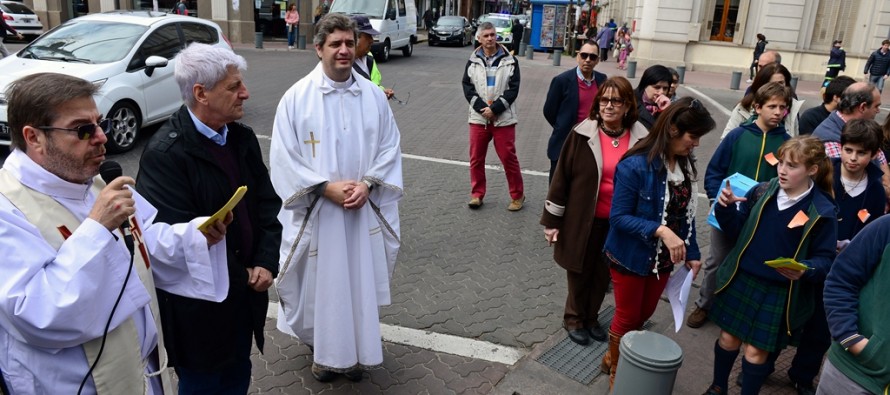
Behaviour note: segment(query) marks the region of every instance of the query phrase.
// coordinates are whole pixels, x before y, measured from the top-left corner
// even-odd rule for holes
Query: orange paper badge
[[[778,161],[774,154],[775,153],[770,152],[765,155],[764,154],[764,159],[769,165],[774,166],[778,163]]]
[[[808,217],[803,210],[800,210],[788,224],[788,228],[794,228],[802,226],[808,221]]]
[[[859,219],[862,223],[864,223],[870,218],[870,214],[867,209],[861,209],[858,213],[857,215]]]

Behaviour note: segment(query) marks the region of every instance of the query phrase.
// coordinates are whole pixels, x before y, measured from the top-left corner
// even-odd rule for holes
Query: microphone
[[[99,168],[100,176],[106,184],[110,184],[114,180],[123,174],[122,168],[119,163],[115,161],[108,160],[101,163]],[[134,253],[134,243],[132,234],[130,230],[130,226],[129,219],[127,219],[121,224],[120,228],[124,236],[125,243],[131,255]]]

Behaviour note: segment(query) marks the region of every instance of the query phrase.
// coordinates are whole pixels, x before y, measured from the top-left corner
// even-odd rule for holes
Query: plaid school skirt
[[[791,339],[787,334],[786,327],[786,306],[788,294],[788,286],[766,281],[740,270],[727,288],[715,296],[715,302],[709,313],[709,318],[719,326],[722,330],[739,338],[743,342],[769,352],[783,349],[790,343]]]

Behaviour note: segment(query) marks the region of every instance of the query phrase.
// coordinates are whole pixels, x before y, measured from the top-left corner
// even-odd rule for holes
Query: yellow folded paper
[[[778,259],[767,261],[765,261],[765,264],[773,268],[786,268],[794,270],[804,271],[810,268],[806,265],[798,262],[792,258],[778,258]]]
[[[247,186],[240,186],[235,192],[228,202],[207,220],[198,226],[198,231],[204,232],[210,225],[219,220],[223,220],[229,211],[230,213],[247,192]]]

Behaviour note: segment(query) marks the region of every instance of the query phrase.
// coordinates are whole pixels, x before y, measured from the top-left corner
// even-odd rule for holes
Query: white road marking
[[[731,110],[728,109],[715,100],[699,91],[691,87],[683,86],[683,88],[688,90],[698,96],[703,100],[715,107],[724,114],[728,117],[731,116]]]
[[[380,327],[383,340],[388,342],[426,349],[431,351],[444,353],[509,365],[513,365],[527,353],[523,350],[478,340],[421,330],[390,325],[381,323]],[[269,302],[267,317],[277,319],[278,313],[278,304],[274,302]]]

